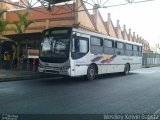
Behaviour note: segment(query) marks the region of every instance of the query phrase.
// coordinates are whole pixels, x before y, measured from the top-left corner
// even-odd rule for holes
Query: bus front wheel
[[[91,65],[88,67],[87,74],[85,77],[87,80],[94,80],[96,75],[96,67],[93,65]]]

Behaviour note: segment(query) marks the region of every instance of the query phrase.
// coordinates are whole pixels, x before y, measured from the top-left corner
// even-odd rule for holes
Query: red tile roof
[[[28,15],[29,20],[37,20],[52,19],[57,19],[70,18],[75,16],[74,12],[72,11],[74,7],[74,4],[70,4],[69,6],[63,5],[65,6],[59,6],[53,7],[55,8],[50,11],[52,12],[48,11],[47,12],[47,8],[37,8],[26,10],[20,10],[7,12],[7,13],[6,17],[8,21],[18,21],[18,18],[16,14],[15,14],[16,12],[20,13],[29,12],[29,17]]]

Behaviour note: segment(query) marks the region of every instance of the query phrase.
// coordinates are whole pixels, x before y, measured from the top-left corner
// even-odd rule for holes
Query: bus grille
[[[59,72],[58,71],[50,70],[45,70],[46,74],[47,73],[59,74]]]

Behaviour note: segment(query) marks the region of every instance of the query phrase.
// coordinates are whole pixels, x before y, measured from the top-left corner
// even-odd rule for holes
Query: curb
[[[14,77],[10,78],[12,77],[6,78],[0,78],[0,82],[5,82],[14,81],[18,81],[29,80],[42,79],[46,79],[53,78],[53,79],[57,78],[57,76],[49,75],[48,74],[44,75],[40,75],[36,74],[38,75],[32,75],[34,76],[28,75],[20,76]]]

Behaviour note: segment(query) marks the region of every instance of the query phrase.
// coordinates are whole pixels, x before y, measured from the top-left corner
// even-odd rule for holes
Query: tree
[[[20,33],[20,34],[25,32],[29,25],[30,25],[34,22],[28,19],[28,17],[29,13],[27,12],[23,14],[17,13],[16,12],[17,17],[18,15],[19,21],[14,21],[13,24],[15,25],[14,29],[16,33]]]
[[[3,19],[3,16],[6,11],[7,10],[4,10],[0,9],[0,35],[2,35],[4,31],[8,30],[7,29],[6,25],[7,26],[8,23],[9,25],[9,22]]]
[[[15,25],[14,29],[16,33],[20,34],[25,33],[25,32],[29,26],[30,25],[34,22],[28,19],[28,17],[29,13],[27,12],[26,12],[22,14],[18,13],[16,13],[16,14],[19,19],[19,21],[14,21],[13,24]],[[25,51],[26,56],[28,56],[28,51],[27,53],[28,47],[27,43],[28,45],[28,39],[26,38],[23,39],[26,41],[26,51],[25,49],[26,53]],[[29,67],[29,62],[27,59],[27,69],[29,68],[28,65]]]

